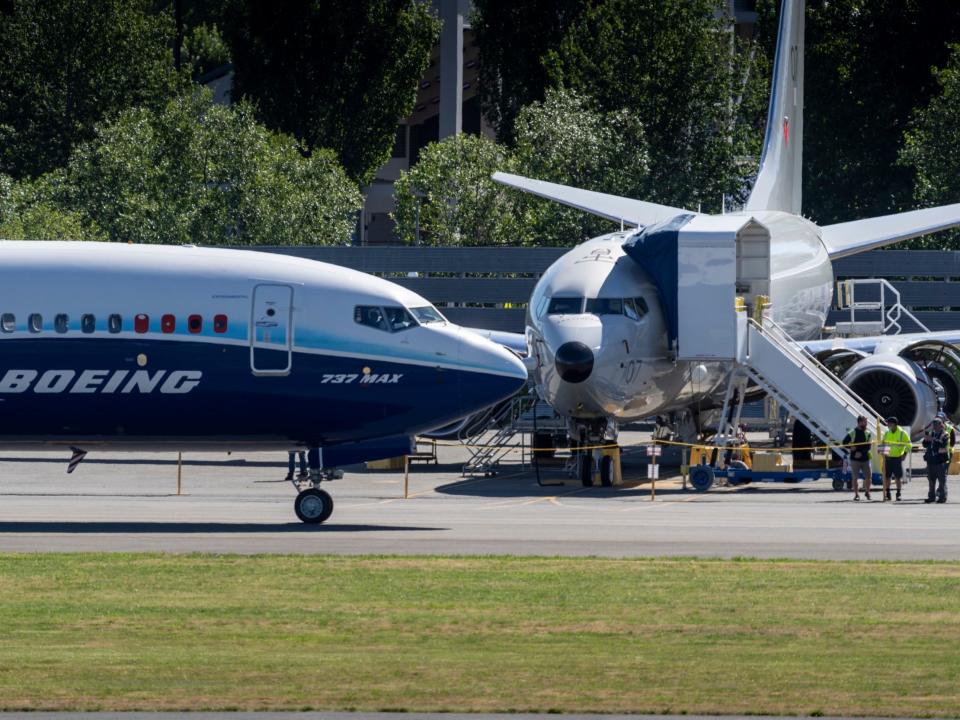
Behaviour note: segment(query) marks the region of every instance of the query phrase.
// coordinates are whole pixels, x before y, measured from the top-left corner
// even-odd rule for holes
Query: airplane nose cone
[[[580,342],[571,341],[565,343],[558,348],[555,355],[555,367],[562,380],[574,384],[583,382],[590,376],[594,363],[594,354],[588,346]]]

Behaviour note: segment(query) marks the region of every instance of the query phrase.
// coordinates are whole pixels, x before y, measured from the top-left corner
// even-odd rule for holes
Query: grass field
[[[454,558],[161,556],[156,555],[0,555],[0,706],[4,709],[340,709],[596,711],[960,716],[960,564],[904,564],[746,561]]]

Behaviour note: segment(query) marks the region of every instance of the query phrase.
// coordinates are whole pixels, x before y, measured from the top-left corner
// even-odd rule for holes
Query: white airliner
[[[450,323],[427,300],[387,280],[324,263],[264,253],[221,249],[68,242],[0,242],[0,449],[50,448],[144,450],[282,450],[320,448],[320,468],[326,469],[410,452],[411,437],[490,405],[516,392],[526,382],[526,370],[515,353]],[[316,486],[327,473],[314,475],[312,484],[298,495],[294,509],[304,522],[324,522],[332,510],[332,498]]]
[[[531,374],[541,396],[569,420],[571,439],[583,443],[615,438],[617,423],[668,413],[688,438],[698,431],[698,411],[718,407],[730,365],[676,361],[674,350],[678,321],[676,304],[666,301],[650,271],[658,243],[686,228],[707,232],[737,223],[769,245],[769,275],[736,290],[751,305],[758,294],[770,297],[773,320],[799,342],[819,338],[831,303],[834,279],[831,261],[917,236],[960,225],[960,204],[820,227],[800,215],[803,127],[804,3],[800,0],[783,0],[766,132],[758,177],[743,212],[715,216],[499,173],[493,176],[498,182],[634,227],[587,241],[560,258],[547,270],[532,292],[525,326]],[[901,424],[920,430],[941,406],[956,415],[960,396],[960,358],[949,343],[960,340],[960,333],[924,333],[812,343],[805,347],[844,368],[843,379],[883,416],[897,415]]]

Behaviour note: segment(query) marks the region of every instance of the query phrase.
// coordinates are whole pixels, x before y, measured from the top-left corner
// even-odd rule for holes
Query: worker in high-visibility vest
[[[925,431],[924,438],[922,443],[925,449],[924,458],[927,464],[927,471],[929,487],[925,503],[947,503],[947,473],[949,462],[949,456],[948,449],[950,445],[949,435],[945,432],[941,417],[935,417],[931,424],[931,428]]]
[[[881,443],[888,447],[889,453],[885,461],[883,483],[884,502],[891,500],[890,489],[890,481],[893,477],[896,482],[896,500],[900,502],[901,496],[903,469],[903,459],[911,449],[911,442],[909,434],[899,425],[896,417],[890,416],[887,420],[887,430],[881,438]]]
[[[941,410],[937,413],[937,417],[941,419],[943,425],[944,431],[947,435],[950,443],[948,450],[949,455],[952,459],[952,454],[957,444],[956,437],[956,430],[954,425],[949,420],[945,412]]]
[[[872,481],[871,458],[871,443],[873,438],[867,424],[867,418],[859,415],[856,427],[848,431],[842,442],[849,452],[848,456],[852,479],[851,483],[854,494],[854,501],[859,501],[859,476],[863,475],[863,492],[867,500],[871,499],[870,491]]]

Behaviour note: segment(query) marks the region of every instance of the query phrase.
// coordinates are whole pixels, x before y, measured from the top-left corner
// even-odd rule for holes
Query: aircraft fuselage
[[[544,274],[533,291],[527,314],[526,335],[531,358],[531,374],[541,395],[561,414],[574,419],[607,418],[619,423],[712,401],[728,369],[721,363],[676,362],[668,347],[667,329],[657,290],[646,272],[623,251],[622,244],[634,231],[608,234],[585,242],[561,257]],[[817,226],[801,217],[781,212],[744,213],[768,229],[770,237],[770,274],[769,293],[773,317],[797,341],[819,337],[832,299],[833,270]]]

